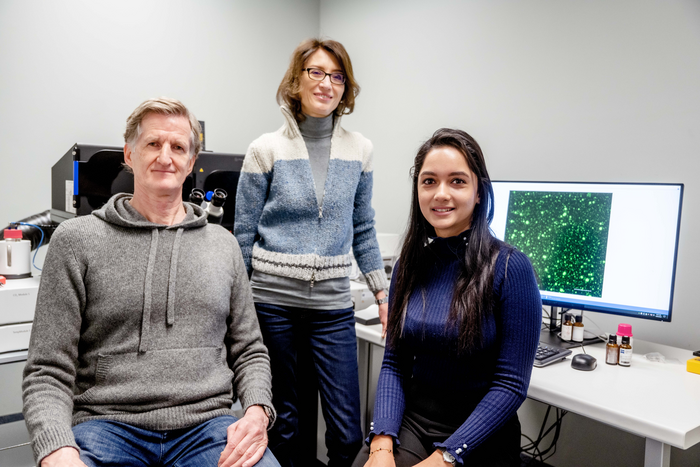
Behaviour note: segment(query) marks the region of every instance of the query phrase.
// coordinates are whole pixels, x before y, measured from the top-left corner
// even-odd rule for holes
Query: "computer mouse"
[[[589,371],[594,370],[597,366],[597,360],[593,356],[586,354],[578,354],[572,357],[571,367],[578,370]]]

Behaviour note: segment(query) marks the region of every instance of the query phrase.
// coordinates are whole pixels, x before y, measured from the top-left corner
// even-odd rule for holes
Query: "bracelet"
[[[388,295],[386,295],[382,298],[380,299],[376,299],[375,297],[375,302],[377,305],[381,305],[385,303],[388,303],[389,299]]]
[[[376,295],[375,298],[375,303],[378,305],[385,304],[383,303],[388,303],[389,299],[389,290],[385,288],[380,290],[380,291],[384,291],[385,295],[383,298],[379,299],[376,298]]]
[[[391,453],[393,452],[392,449],[382,448],[378,448],[373,451],[370,451],[369,456],[370,457],[375,453],[379,451],[388,451],[386,452]]]

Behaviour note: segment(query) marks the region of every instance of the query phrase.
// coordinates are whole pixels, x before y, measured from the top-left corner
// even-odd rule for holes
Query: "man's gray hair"
[[[133,149],[141,133],[141,129],[140,125],[143,119],[150,113],[155,113],[165,115],[185,116],[189,121],[191,129],[190,142],[191,157],[197,157],[201,149],[201,143],[200,139],[201,127],[195,116],[178,100],[166,97],[160,97],[146,100],[136,108],[128,118],[126,128],[124,135],[125,142]]]

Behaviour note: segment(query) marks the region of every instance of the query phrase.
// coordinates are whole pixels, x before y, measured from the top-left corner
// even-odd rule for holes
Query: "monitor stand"
[[[602,342],[604,342],[597,337],[584,339],[583,342],[565,341],[560,338],[560,330],[551,331],[547,328],[541,330],[540,337],[540,342],[544,344],[566,348],[568,349]]]

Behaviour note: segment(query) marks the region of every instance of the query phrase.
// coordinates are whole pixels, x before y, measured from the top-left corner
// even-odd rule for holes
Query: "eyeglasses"
[[[322,70],[318,68],[306,68],[301,71],[306,71],[309,77],[313,80],[319,81],[323,81],[327,75],[330,77],[330,81],[332,84],[341,85],[345,83],[346,78],[344,74],[339,72],[327,73]]]

